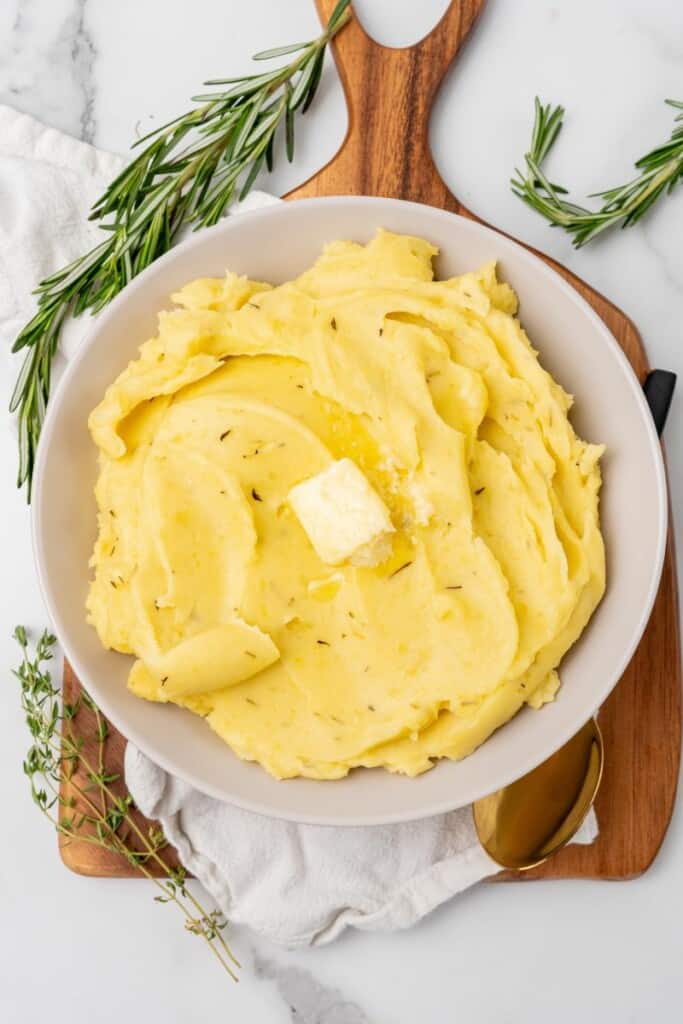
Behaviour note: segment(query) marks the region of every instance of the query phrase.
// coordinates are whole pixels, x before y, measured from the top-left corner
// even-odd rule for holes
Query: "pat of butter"
[[[361,471],[351,459],[344,458],[330,464],[326,469],[297,485],[289,492],[288,500],[322,562],[333,565],[348,561],[355,565],[374,566],[389,556],[391,548],[390,536],[394,531],[387,507]]]

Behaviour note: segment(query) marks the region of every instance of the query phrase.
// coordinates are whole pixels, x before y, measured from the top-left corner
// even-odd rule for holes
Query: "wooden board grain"
[[[533,872],[500,874],[496,880],[556,878],[630,879],[646,870],[653,861],[667,831],[675,797],[681,750],[681,668],[675,556],[670,532],[661,584],[648,628],[624,676],[599,714],[606,750],[604,780],[596,803],[601,835],[592,846],[570,846]],[[434,165],[428,145],[429,118],[433,101],[444,75],[483,8],[485,0],[454,0],[435,29],[416,46],[400,50],[385,48],[369,38],[355,18],[332,44],[350,112],[345,142],[331,162],[286,198],[347,194],[379,195],[423,202],[478,220],[451,194]],[[541,253],[537,253],[575,287],[607,324],[629,359],[642,383],[650,367],[639,333],[628,317],[583,281]],[[82,874],[125,877],[135,873],[127,862],[96,847],[72,841],[61,845],[61,854],[68,867]],[[113,729],[105,766],[112,772],[121,773],[125,740]],[[92,717],[84,710],[74,722],[87,750],[93,753],[95,742]],[[81,687],[67,664],[64,678],[65,700],[75,700]],[[337,0],[315,0],[322,22],[326,21]]]

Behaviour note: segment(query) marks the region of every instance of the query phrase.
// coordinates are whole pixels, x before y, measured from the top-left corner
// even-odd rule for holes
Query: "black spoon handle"
[[[675,388],[677,377],[674,372],[656,369],[649,373],[643,386],[646,399],[650,408],[657,432],[661,436],[667,419]]]

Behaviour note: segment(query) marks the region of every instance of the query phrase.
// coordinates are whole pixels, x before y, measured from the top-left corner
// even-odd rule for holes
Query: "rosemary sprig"
[[[157,903],[174,903],[184,916],[186,930],[202,938],[221,965],[233,979],[238,980],[234,969],[240,966],[224,939],[223,931],[228,924],[219,910],[206,910],[187,887],[185,870],[168,866],[160,854],[167,844],[162,831],[152,826],[146,833],[132,817],[133,803],[131,795],[118,796],[112,788],[120,778],[104,769],[104,754],[108,733],[107,724],[93,701],[84,691],[81,700],[94,714],[98,741],[96,763],[91,763],[73,729],[73,720],[81,709],[81,704],[62,703],[60,691],[53,686],[50,673],[45,666],[51,660],[55,637],[46,631],[40,637],[31,656],[27,631],[19,625],[13,635],[21,647],[22,661],[15,673],[21,687],[21,704],[32,741],[22,768],[28,778],[34,803],[62,836],[101,847],[122,856],[158,888]],[[162,869],[163,878],[157,878],[150,868]],[[80,780],[84,775],[88,780],[85,786]],[[61,816],[55,809],[61,805]]]
[[[199,105],[139,140],[134,147],[145,146],[94,204],[90,219],[99,222],[106,235],[93,249],[38,284],[38,310],[13,343],[13,351],[28,349],[10,402],[10,410],[18,413],[19,443],[18,487],[27,482],[28,501],[37,446],[51,386],[51,369],[62,326],[68,316],[100,311],[130,280],[171,247],[181,228],[191,224],[196,229],[217,223],[232,201],[246,197],[263,165],[273,170],[277,129],[283,126],[288,160],[294,158],[295,112],[308,110],[320,83],[326,46],[351,17],[350,0],[339,0],[324,31],[314,40],[263,51],[253,58],[260,61],[296,53],[288,63],[269,71],[239,78],[210,80],[204,84],[223,88],[192,98]]]
[[[625,228],[637,222],[664,192],[670,193],[678,182],[683,180],[683,102],[667,99],[666,103],[679,111],[669,140],[641,157],[634,165],[640,173],[632,180],[623,185],[592,194],[604,201],[598,210],[594,210],[575,204],[564,198],[568,193],[566,189],[549,181],[543,171],[543,165],[561,130],[565,110],[560,106],[543,105],[536,97],[535,104],[535,117],[530,150],[525,155],[525,171],[517,170],[510,183],[514,194],[547,219],[551,225],[561,227],[571,235],[577,249],[604,231],[620,223]]]

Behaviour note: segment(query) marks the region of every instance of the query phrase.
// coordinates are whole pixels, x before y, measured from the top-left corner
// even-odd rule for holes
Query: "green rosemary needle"
[[[237,78],[211,80],[204,84],[222,88],[192,98],[199,105],[137,141],[134,148],[142,148],[94,204],[90,219],[99,222],[106,234],[96,247],[38,284],[38,310],[13,343],[13,351],[27,350],[11,399],[10,410],[18,414],[19,444],[18,487],[27,482],[28,501],[37,447],[51,385],[51,369],[62,326],[67,316],[100,311],[130,280],[171,247],[181,228],[191,224],[196,229],[217,223],[233,200],[245,198],[263,166],[272,171],[277,130],[283,126],[287,158],[293,160],[296,111],[307,112],[320,83],[326,46],[351,17],[350,0],[339,0],[324,31],[314,40],[275,48],[254,56],[259,61],[295,54],[289,62],[263,73]]]
[[[549,181],[543,171],[543,165],[561,130],[565,111],[561,106],[543,105],[536,97],[534,123],[530,149],[525,155],[525,171],[517,170],[510,183],[513,193],[547,219],[552,226],[561,227],[571,235],[578,249],[604,231],[620,223],[624,228],[637,222],[664,192],[670,193],[678,182],[683,180],[683,102],[668,99],[666,103],[679,111],[669,140],[641,157],[634,165],[640,173],[626,184],[595,193],[593,197],[603,199],[602,205],[596,211],[566,200],[567,189]]]
[[[19,625],[13,634],[21,649],[22,661],[14,674],[20,682],[22,711],[32,740],[22,768],[29,781],[33,801],[58,832],[69,841],[76,840],[98,846],[122,856],[158,888],[157,903],[174,903],[184,916],[186,930],[201,937],[221,965],[233,979],[237,980],[234,968],[240,966],[222,935],[227,923],[219,910],[206,910],[188,888],[184,869],[170,867],[160,855],[167,843],[160,828],[152,826],[146,833],[132,816],[133,802],[130,794],[118,795],[113,788],[120,778],[106,771],[104,765],[108,727],[98,708],[85,691],[77,704],[64,703],[45,666],[51,659],[56,637],[44,630],[31,657],[27,632]],[[85,707],[92,714],[98,742],[96,756],[90,760],[73,728],[73,720]],[[158,878],[150,868],[163,872]],[[87,779],[85,786],[78,781],[83,778]]]

